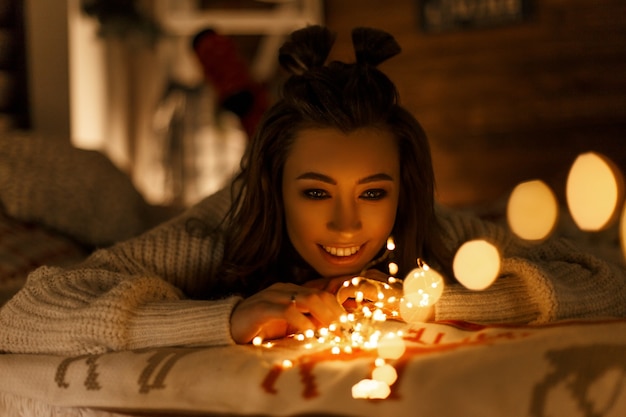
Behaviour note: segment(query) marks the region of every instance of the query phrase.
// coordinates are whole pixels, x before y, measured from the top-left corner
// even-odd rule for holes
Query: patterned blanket
[[[368,350],[334,353],[322,343],[307,349],[306,343],[290,338],[279,341],[272,347],[246,345],[211,348],[161,348],[74,357],[35,355],[0,355],[0,416],[53,415],[107,417],[127,415],[208,415],[307,416],[312,415],[376,417],[385,416],[529,416],[626,416],[626,320],[608,320],[589,322],[567,322],[543,326],[479,326],[466,323],[429,323],[403,328],[403,354],[386,362],[396,370],[397,377],[385,399],[355,399],[354,388],[360,382],[371,378],[377,354]]]

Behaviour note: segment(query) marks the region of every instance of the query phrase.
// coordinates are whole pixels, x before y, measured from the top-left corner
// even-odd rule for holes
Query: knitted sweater
[[[181,215],[138,237],[95,252],[83,263],[71,268],[41,267],[30,275],[24,288],[0,310],[0,351],[25,353],[80,354],[163,346],[220,345],[233,344],[229,323],[231,311],[242,298],[235,296],[209,301],[210,289],[217,279],[215,272],[223,257],[223,240],[211,231],[218,226],[230,203],[228,192],[220,192],[207,198]],[[440,210],[439,214],[444,231],[444,240],[451,250],[472,238],[487,238],[499,248],[502,258],[501,276],[485,291],[470,291],[457,284],[447,286],[436,308],[436,320],[456,319],[484,323],[539,323],[570,318],[626,316],[626,274],[624,270],[580,251],[564,240],[552,240],[538,245],[522,242],[505,229],[459,212]]]

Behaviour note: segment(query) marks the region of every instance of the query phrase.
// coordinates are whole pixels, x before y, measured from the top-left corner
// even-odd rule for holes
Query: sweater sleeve
[[[140,236],[109,248],[96,251],[83,263],[67,269],[43,267],[33,272],[22,290],[0,310],[0,351],[26,353],[80,354],[163,346],[232,344],[229,321],[232,310],[240,298],[235,296],[210,301],[210,290],[215,284],[215,272],[223,256],[223,241],[219,232],[220,222],[229,206],[231,198],[225,190],[206,199],[176,218]]]
[[[501,269],[498,279],[484,291],[471,291],[457,283],[448,285],[435,308],[435,319],[440,320],[454,319],[484,323],[543,323],[557,320],[587,318],[626,317],[626,270],[623,265],[614,264],[583,251],[566,239],[553,238],[539,244],[523,241],[515,236],[505,228],[463,213],[443,212],[440,217],[445,241],[452,253],[464,242],[471,239],[484,239],[497,246],[501,257]]]

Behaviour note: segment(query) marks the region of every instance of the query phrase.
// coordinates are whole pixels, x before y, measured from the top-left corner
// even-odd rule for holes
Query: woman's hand
[[[364,298],[371,300],[376,300],[378,295],[378,289],[373,285],[361,285],[358,289],[353,286],[344,287],[343,283],[350,280],[356,276],[354,274],[349,276],[345,276],[330,278],[322,278],[310,281],[304,284],[305,287],[314,288],[332,293],[336,295],[339,302],[342,304],[350,298],[355,298],[357,290],[363,292]],[[366,271],[363,275],[358,275],[362,278],[366,278],[369,280],[387,283],[389,275],[375,269],[371,269]],[[399,288],[398,296],[401,296],[401,285]]]
[[[389,275],[374,269],[369,269],[360,278],[368,278],[355,285],[342,286],[344,282],[355,277],[353,276],[346,276],[331,278],[322,278],[305,283],[305,286],[324,290],[335,294],[337,300],[348,312],[352,312],[357,306],[356,300],[358,291],[362,297],[365,303],[372,303],[378,301],[379,292],[382,291],[387,301],[382,310],[390,316],[394,310],[397,314],[401,314],[400,302],[403,296],[403,287],[401,282],[391,285],[387,288],[383,289],[376,282],[388,283]],[[415,307],[404,312],[410,317],[394,316],[397,320],[401,318],[408,322],[420,322],[433,320],[435,314],[433,306],[419,308]]]
[[[276,283],[244,300],[236,306],[231,316],[231,333],[234,340],[238,343],[248,343],[258,336],[265,340],[280,338],[298,332],[328,326],[332,323],[337,321],[345,311],[337,301],[335,295],[322,289],[311,287],[305,287],[287,283]]]

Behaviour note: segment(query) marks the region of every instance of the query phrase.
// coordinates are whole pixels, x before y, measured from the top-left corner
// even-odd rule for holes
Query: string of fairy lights
[[[403,326],[396,326],[397,331],[383,325],[388,320],[410,324],[421,323],[428,320],[430,312],[444,291],[444,278],[421,259],[416,259],[416,267],[403,279],[397,278],[398,266],[391,260],[395,245],[393,239],[389,237],[384,255],[366,267],[387,261],[389,274],[385,282],[365,277],[365,273],[345,281],[337,293],[337,299],[341,302],[348,298],[352,301],[338,322],[327,327],[291,335],[305,349],[327,349],[333,354],[350,354],[357,350],[367,350],[375,353],[374,365],[370,377],[357,382],[352,388],[352,397],[362,399],[383,399],[388,397],[398,376],[392,363],[404,354]],[[566,194],[569,211],[578,228],[584,231],[597,231],[607,227],[618,217],[620,218],[620,240],[623,252],[626,257],[626,204],[622,210],[621,217],[617,215],[619,204],[623,202],[622,175],[607,157],[594,153],[587,153],[579,156],[573,164],[568,175]],[[520,184],[512,192],[507,203],[507,219],[510,229],[523,240],[539,242],[547,238],[555,228],[558,218],[558,202],[553,192],[543,181],[534,180]],[[499,274],[501,261],[498,248],[483,240],[471,240],[461,245],[454,258],[453,271],[458,281],[470,290],[483,290],[489,287]],[[275,343],[256,338],[252,341],[255,346],[272,347]],[[281,366],[286,369],[293,366],[291,360],[283,360]]]

